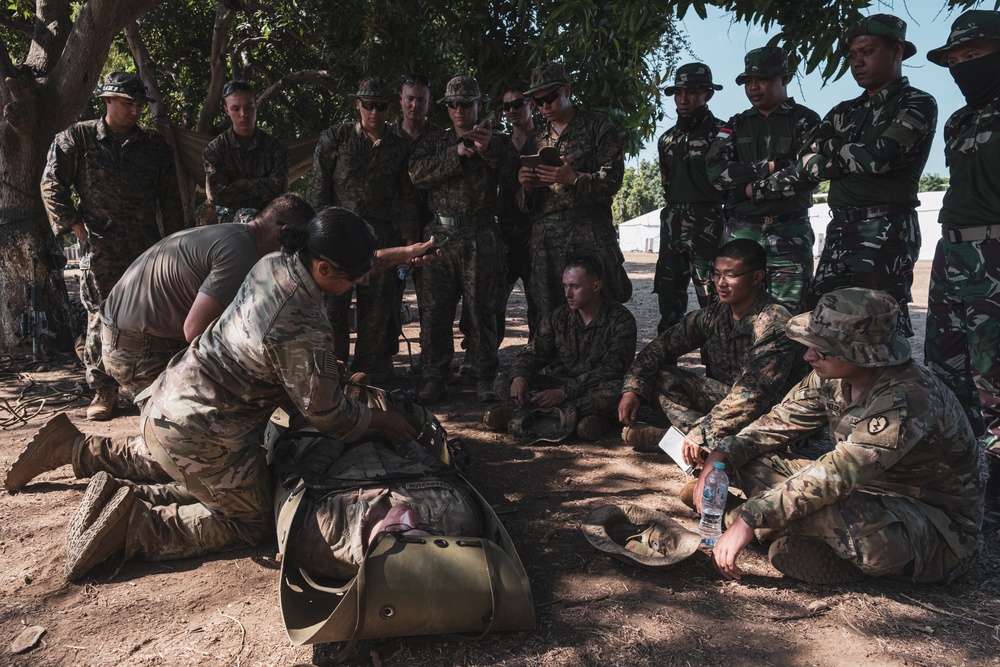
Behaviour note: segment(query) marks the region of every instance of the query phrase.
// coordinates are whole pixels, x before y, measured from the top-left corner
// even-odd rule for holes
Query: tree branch
[[[6,13],[0,13],[0,25],[29,38],[33,38],[33,24],[29,21],[11,15]]]
[[[31,46],[24,63],[36,72],[47,72],[59,58],[73,25],[71,18],[71,8],[68,0],[36,0],[35,20]]]
[[[17,71],[11,59],[6,42],[0,36],[0,79],[4,79],[17,76]]]
[[[336,79],[326,70],[311,69],[292,72],[282,77],[262,92],[257,99],[258,108],[275,96],[290,85],[305,84],[318,85],[339,94],[346,93],[336,83]]]
[[[228,39],[228,29],[235,15],[235,11],[226,7],[223,2],[216,2],[216,16],[213,31],[210,60],[210,68],[211,76],[205,100],[200,113],[196,127],[196,132],[209,133],[222,97],[222,88],[227,78],[225,55]]]

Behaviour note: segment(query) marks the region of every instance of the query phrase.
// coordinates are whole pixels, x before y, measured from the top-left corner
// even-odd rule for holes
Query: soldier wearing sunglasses
[[[378,248],[397,246],[403,241],[410,242],[419,236],[417,214],[419,199],[407,173],[410,145],[394,132],[388,130],[387,122],[390,100],[396,95],[383,79],[369,78],[362,81],[354,98],[360,120],[335,125],[322,133],[316,147],[309,191],[310,203],[318,210],[328,206],[341,206],[362,217],[374,229]],[[350,371],[367,373],[372,381],[381,381],[392,372],[392,357],[387,353],[385,343],[394,311],[398,311],[401,294],[397,288],[398,279],[392,274],[372,275],[366,283],[357,286],[357,337]],[[352,289],[328,300],[338,360],[348,360],[350,335],[348,319],[352,296]]]

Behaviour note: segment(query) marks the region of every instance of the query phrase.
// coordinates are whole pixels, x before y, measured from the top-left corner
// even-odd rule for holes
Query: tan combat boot
[[[70,421],[67,415],[63,412],[50,419],[34,436],[11,467],[7,475],[5,484],[8,492],[16,491],[22,488],[38,475],[72,463],[74,448],[78,443],[82,444],[84,436]]]
[[[622,432],[622,440],[633,447],[637,451],[651,453],[657,453],[662,452],[658,445],[660,441],[668,429],[656,427],[650,424],[637,422],[632,425],[625,427]]]
[[[593,415],[589,415],[582,418],[578,423],[576,429],[577,436],[584,440],[593,442],[601,439],[611,429],[611,424],[609,420],[603,416]]]
[[[796,536],[785,536],[774,541],[769,548],[768,557],[773,567],[787,576],[805,582],[819,584],[838,584],[862,581],[867,576],[850,561],[842,558],[826,543],[819,539]]]
[[[118,484],[107,475],[95,475],[89,486],[83,502],[71,520],[67,540],[67,558],[65,572],[68,582],[78,579],[125,548],[129,522],[136,499],[134,492],[129,486],[119,486],[102,507],[101,498],[107,495],[107,490]],[[93,516],[93,521],[81,532],[77,531],[86,524],[86,518]],[[91,487],[100,487],[91,492]]]
[[[106,421],[112,418],[114,409],[116,405],[118,396],[118,387],[106,387],[98,389],[95,396],[87,410],[87,419],[90,421]]]

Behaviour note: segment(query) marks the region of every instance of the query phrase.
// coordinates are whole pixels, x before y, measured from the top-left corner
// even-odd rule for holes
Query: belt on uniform
[[[669,210],[674,211],[701,210],[706,210],[715,211],[723,207],[722,203],[703,203],[697,202],[695,203],[668,203],[664,206]]]
[[[807,218],[807,213],[803,211],[789,213],[777,215],[750,216],[736,215],[729,216],[734,220],[738,221],[739,223],[766,226],[774,224],[781,224],[798,220],[802,220]]]
[[[996,224],[965,228],[950,228],[943,231],[950,242],[955,243],[979,241],[990,239],[1000,238],[1000,224]]]
[[[866,207],[847,207],[831,209],[831,216],[834,221],[840,223],[850,223],[859,222],[874,218],[902,214],[912,213],[915,209],[915,204],[887,204],[885,205],[877,205]]]
[[[586,218],[599,217],[605,218],[610,217],[609,212],[605,207],[591,206],[586,207],[578,207],[561,210],[543,214],[538,217],[541,219],[551,219],[567,221]]]
[[[495,223],[495,219],[492,214],[484,213],[470,216],[446,216],[436,215],[437,223],[447,227],[458,228],[468,228]]]
[[[146,351],[156,353],[183,349],[188,346],[186,342],[172,339],[167,339],[149,334],[124,331],[102,322],[102,342],[107,339],[109,347],[127,351],[140,352]]]

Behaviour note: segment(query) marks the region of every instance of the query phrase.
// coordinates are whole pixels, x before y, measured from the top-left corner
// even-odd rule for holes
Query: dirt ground
[[[613,560],[589,547],[578,527],[585,513],[607,503],[633,503],[664,512],[693,528],[697,518],[675,498],[685,478],[665,457],[634,452],[619,443],[617,433],[598,443],[571,441],[559,446],[518,447],[509,436],[486,432],[480,422],[483,409],[470,389],[459,389],[434,408],[452,437],[464,438],[472,460],[466,474],[497,510],[513,538],[532,583],[538,625],[534,632],[494,635],[475,643],[421,639],[363,642],[352,665],[651,665],[874,665],[1000,665],[1000,577],[997,573],[1000,539],[990,536],[982,559],[969,575],[946,589],[871,580],[847,586],[821,587],[788,581],[769,566],[764,549],[752,545],[742,558],[743,580],[725,583],[712,569],[704,551],[665,571],[644,571]],[[208,557],[160,563],[128,562],[117,574],[106,571],[72,585],[63,580],[65,525],[87,486],[66,467],[42,476],[20,494],[0,496],[0,665],[329,665],[337,646],[292,647],[284,633],[277,605],[276,542]],[[69,362],[26,365],[0,359],[0,423],[10,414],[19,398],[46,395],[45,405],[25,423],[10,418],[0,432],[0,470],[4,473],[34,432],[55,410],[66,409],[85,432],[121,436],[136,432],[139,417],[133,411],[104,424],[83,421],[88,397],[78,397],[83,370]],[[639,346],[654,334],[657,308],[650,290],[655,256],[637,253],[626,257],[637,295],[629,304],[640,323]],[[525,342],[523,299],[517,289],[501,357],[507,362]],[[928,263],[921,263],[917,286],[915,357],[921,359]],[[38,625],[47,629],[37,648],[15,656],[7,648],[25,627]],[[406,335],[416,341],[417,325],[408,325]],[[401,378],[390,386],[406,386],[411,380]],[[406,365],[405,347],[396,367]]]

